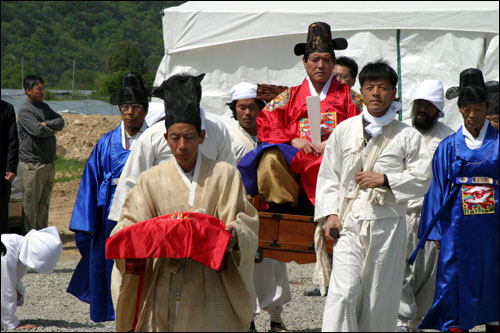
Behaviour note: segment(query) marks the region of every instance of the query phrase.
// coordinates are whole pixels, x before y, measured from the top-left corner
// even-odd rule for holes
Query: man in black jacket
[[[64,129],[64,119],[44,102],[45,88],[43,79],[36,75],[29,75],[24,80],[24,88],[27,95],[27,101],[19,108],[18,119],[20,142],[19,156],[20,160],[20,173],[23,196],[24,227],[26,233],[31,229],[39,230],[48,226],[48,214],[51,194],[55,177],[56,141],[55,132]]]
[[[8,233],[8,207],[11,190],[11,182],[15,179],[19,157],[19,141],[16,123],[16,117],[14,109],[12,105],[2,100],[1,99],[0,110],[0,212],[1,234]]]

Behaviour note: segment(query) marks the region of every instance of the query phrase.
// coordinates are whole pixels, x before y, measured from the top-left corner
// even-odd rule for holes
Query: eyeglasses
[[[121,112],[124,112],[130,109],[134,112],[138,112],[144,109],[144,106],[141,104],[123,104],[118,106]]]

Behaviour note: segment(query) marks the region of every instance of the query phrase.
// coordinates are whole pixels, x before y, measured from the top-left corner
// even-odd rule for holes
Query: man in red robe
[[[307,75],[300,86],[293,87],[283,92],[268,104],[257,117],[258,141],[264,143],[242,159],[238,166],[243,176],[243,181],[249,194],[257,194],[274,209],[280,207],[292,213],[299,203],[299,194],[304,193],[314,205],[316,180],[326,141],[333,130],[340,122],[359,113],[356,107],[351,100],[349,86],[338,82],[333,72],[335,61],[335,50],[347,49],[347,41],[342,38],[332,39],[330,26],[322,21],[309,25],[307,43],[298,43],[294,49],[295,56],[303,55],[303,62]],[[319,96],[321,113],[321,145],[314,145],[311,141],[306,101],[307,96]]]

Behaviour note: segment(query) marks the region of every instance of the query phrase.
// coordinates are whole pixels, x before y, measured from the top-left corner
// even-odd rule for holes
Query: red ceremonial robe
[[[300,86],[296,86],[289,89],[270,102],[258,115],[257,119],[258,141],[276,144],[290,144],[291,140],[299,137],[311,141],[308,120],[306,97],[311,96],[308,79],[306,77]],[[335,127],[345,119],[358,115],[359,111],[351,99],[350,89],[346,84],[341,84],[333,77],[326,96],[320,103],[321,116],[321,141],[327,140]],[[315,204],[315,193],[316,181],[322,159],[322,156],[317,157],[311,154],[305,154],[299,151],[295,156],[290,165],[293,171],[299,174],[305,192],[313,204]]]

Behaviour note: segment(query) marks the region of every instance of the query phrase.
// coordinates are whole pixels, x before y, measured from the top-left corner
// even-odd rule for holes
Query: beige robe
[[[227,255],[226,267],[221,274],[195,261],[163,258],[147,260],[144,286],[140,306],[139,318],[136,330],[151,331],[243,331],[248,329],[253,313],[255,298],[253,281],[254,259],[258,242],[258,213],[249,202],[239,173],[236,168],[224,162],[210,160],[199,153],[191,189],[187,187],[187,179],[175,159],[142,173],[136,185],[129,193],[124,204],[121,218],[111,235],[128,226],[152,218],[175,212],[201,212],[218,218],[236,228],[239,250],[232,249]],[[116,260],[112,276],[112,294],[116,312],[116,331],[126,331],[132,328],[136,303],[138,275],[124,274],[124,260]],[[181,298],[176,303],[176,297],[179,293]]]
[[[231,148],[235,158],[237,164],[243,157],[247,153],[257,147],[257,143],[253,140],[251,135],[238,123],[236,127],[231,130],[230,133],[232,137]]]

